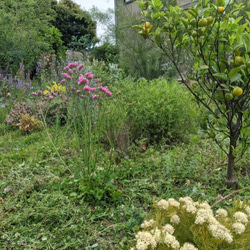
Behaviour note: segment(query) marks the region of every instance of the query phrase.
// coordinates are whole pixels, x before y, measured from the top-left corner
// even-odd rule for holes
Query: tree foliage
[[[85,35],[89,35],[91,40],[95,37],[96,23],[93,21],[88,13],[80,9],[80,7],[71,0],[63,0],[59,3],[55,0],[45,0],[41,1],[31,0],[7,0],[3,1],[0,1],[0,24],[1,28],[0,39],[0,73],[11,73],[14,75],[17,71],[21,62],[25,65],[25,70],[30,72],[34,71],[41,56],[41,54],[55,54],[60,57],[65,54],[66,46],[72,41],[72,36],[79,37]]]
[[[90,38],[93,39],[96,37],[96,22],[92,20],[92,19],[88,12],[82,10],[79,5],[78,5],[71,0],[62,0],[57,4],[52,5],[53,10],[56,12],[55,19],[51,22],[55,27],[59,29],[62,34],[62,38],[64,45],[68,47],[72,41],[72,37],[77,37],[79,38],[86,35],[90,35]]]
[[[231,186],[237,184],[234,174],[236,159],[242,156],[250,144],[250,109],[250,24],[249,20],[250,12],[246,13],[245,22],[240,23],[242,16],[238,16],[239,12],[245,8],[242,4],[235,4],[233,0],[211,2],[207,0],[200,0],[198,5],[191,8],[186,12],[181,8],[171,6],[168,11],[163,11],[163,3],[159,0],[154,0],[150,1],[142,1],[138,3],[142,10],[143,17],[142,24],[134,26],[144,38],[152,41],[173,63],[180,77],[182,82],[194,96],[198,102],[204,106],[207,110],[201,121],[202,130],[211,136],[225,153],[228,159],[226,185]],[[190,75],[180,69],[178,53],[185,47],[190,48],[194,62],[191,68]],[[152,24],[144,22],[148,15],[152,18],[153,22]],[[192,87],[187,80],[187,77],[195,82],[195,87]]]
[[[50,7],[50,0],[39,1],[31,0],[22,0],[16,1],[7,0],[0,2],[0,24],[1,28],[0,39],[0,63],[1,71],[6,72],[15,72],[19,66],[19,62],[23,61],[27,69],[32,69],[35,65],[36,61],[41,53],[41,50],[45,52],[50,50],[48,41],[47,43],[42,35],[46,29],[48,29],[51,18],[52,11]]]

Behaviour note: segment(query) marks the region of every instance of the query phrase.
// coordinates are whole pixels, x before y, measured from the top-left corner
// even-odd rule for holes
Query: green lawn
[[[27,135],[18,130],[14,131],[8,130],[3,125],[0,140],[0,214],[1,218],[0,229],[0,243],[1,249],[129,249],[130,242],[134,237],[134,231],[138,229],[144,218],[151,209],[153,197],[157,200],[164,198],[175,198],[190,196],[195,200],[207,200],[211,206],[219,198],[233,192],[224,186],[224,180],[226,173],[226,159],[214,143],[197,135],[193,136],[187,144],[147,146],[142,150],[137,146],[133,144],[131,148],[125,155],[115,151],[111,159],[110,152],[100,152],[97,163],[99,171],[105,171],[109,167],[109,173],[112,177],[110,185],[117,190],[116,196],[105,196],[100,200],[84,196],[79,188],[79,182],[71,177],[77,163],[76,150],[70,136],[65,135],[63,128],[53,145],[48,138],[46,131],[38,132]],[[238,162],[236,171],[239,182],[239,188],[249,186],[249,151],[242,160]],[[237,193],[237,197],[250,199],[250,190],[247,189]],[[214,207],[226,207],[230,205],[234,194],[221,203]],[[52,127],[49,133],[52,139],[54,131]]]

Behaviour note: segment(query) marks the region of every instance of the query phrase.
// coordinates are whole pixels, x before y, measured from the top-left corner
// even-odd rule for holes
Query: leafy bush
[[[58,84],[54,81],[52,87],[48,86],[46,90],[32,93],[34,97],[35,96],[41,96],[40,101],[38,104],[36,99],[34,103],[37,104],[33,107],[38,118],[41,119],[45,119],[47,125],[54,125],[57,119],[59,119],[60,124],[65,124],[66,122],[67,111],[67,107],[69,104],[69,99],[67,96],[66,91],[66,87],[61,85],[56,85]],[[31,100],[33,100],[33,97],[31,97]]]
[[[162,249],[166,250],[171,249],[192,250],[201,249],[246,249],[250,235],[250,221],[249,223],[250,211],[249,202],[246,201],[234,200],[233,207],[227,210],[221,208],[216,211],[214,216],[213,211],[207,202],[195,202],[189,197],[184,198],[181,198],[177,201],[171,198],[167,201],[163,199],[158,202],[154,202],[154,209],[150,217],[150,220],[145,220],[141,225],[142,231],[139,231],[136,235],[136,245],[134,249],[142,250],[151,249]]]
[[[33,114],[31,106],[28,105],[24,102],[15,102],[13,107],[10,111],[10,112],[6,118],[5,121],[7,124],[15,126],[15,125],[20,123],[22,115],[31,115]]]
[[[39,120],[34,117],[35,116],[30,116],[27,114],[22,114],[21,117],[20,122],[21,123],[15,124],[15,126],[19,126],[19,128],[23,131],[27,133],[29,133],[33,131],[37,131],[42,130],[43,126],[43,123]]]
[[[119,55],[119,50],[117,46],[118,45],[113,45],[109,43],[104,43],[104,44],[98,47],[95,47],[92,52],[92,57],[93,57],[98,60],[103,61],[106,63],[118,63]]]
[[[194,118],[193,110],[195,106],[189,93],[185,90],[181,84],[174,82],[169,82],[163,79],[154,80],[150,81],[142,80],[135,82],[131,79],[127,79],[122,81],[112,90],[115,96],[112,104],[110,101],[109,105],[111,117],[109,123],[110,128],[105,131],[113,130],[112,134],[117,134],[116,139],[117,141],[122,127],[126,130],[130,133],[130,139],[135,140],[146,138],[148,142],[158,142],[163,140],[167,143],[185,141],[189,134],[195,132],[196,128],[196,124]]]

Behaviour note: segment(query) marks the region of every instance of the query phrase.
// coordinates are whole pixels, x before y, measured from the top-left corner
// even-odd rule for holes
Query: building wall
[[[128,11],[133,15],[137,15],[140,14],[140,9],[138,5],[135,0],[114,0],[115,2],[115,6],[116,10],[120,9]],[[184,8],[185,9],[189,9],[187,8],[191,6],[191,0],[177,0],[177,5]],[[198,0],[197,1],[193,1],[193,5],[194,4],[198,3]]]

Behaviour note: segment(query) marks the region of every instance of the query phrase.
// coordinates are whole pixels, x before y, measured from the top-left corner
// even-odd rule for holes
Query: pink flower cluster
[[[79,70],[85,65],[83,64],[82,64],[78,66],[77,69]]]
[[[73,78],[66,73],[62,73],[63,76],[68,79],[72,79]]]
[[[43,95],[43,93],[40,89],[38,92],[33,92],[32,95],[37,96]]]
[[[83,76],[81,75],[78,80],[78,85],[82,84],[80,83],[85,83],[87,86],[89,84],[89,80]]]
[[[92,95],[93,100],[94,99],[96,99],[100,96],[98,95]]]
[[[108,95],[112,95],[112,91],[111,93],[107,86],[105,87],[100,86],[99,88],[98,86],[98,89],[104,92]]]
[[[108,88],[106,85],[106,87],[102,87],[101,79],[97,78],[98,79],[94,79],[94,75],[90,72],[88,72],[83,75],[81,74],[76,81],[73,81],[79,85],[84,85],[82,90],[78,89],[76,85],[74,84],[71,88],[75,93],[80,95],[80,97],[84,98],[87,96],[79,93],[83,91],[88,94],[97,90],[97,89],[107,94],[108,95],[112,95],[112,94]],[[64,68],[65,72],[66,70],[71,74],[75,73],[73,72],[83,68],[84,64],[80,64],[78,67],[78,62],[72,62],[74,63],[70,63]],[[73,77],[66,73],[62,73],[62,74],[66,79],[64,79],[59,83],[61,84],[65,82],[66,80],[67,79],[73,79],[71,78]],[[90,81],[93,79],[96,84],[98,84],[99,87],[98,88],[90,86]],[[100,97],[98,96],[100,95],[94,94],[92,95],[92,99],[96,99]]]
[[[86,85],[83,87],[83,90],[92,92],[96,90],[96,88],[91,88],[90,86]]]
[[[71,69],[69,68],[77,67],[78,66],[78,62],[72,62],[74,63],[69,63],[68,66],[65,67],[64,70]]]
[[[94,75],[92,73],[88,72],[84,75],[89,79],[93,79],[94,77]]]

